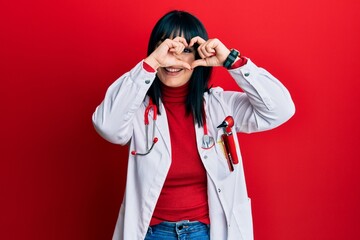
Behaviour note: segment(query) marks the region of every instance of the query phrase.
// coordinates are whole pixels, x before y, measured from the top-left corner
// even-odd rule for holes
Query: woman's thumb
[[[191,66],[186,62],[178,60],[176,63],[176,65],[183,67],[189,70],[192,70]]]
[[[193,61],[191,65],[191,68],[194,69],[195,67],[202,66],[207,66],[207,62],[203,59],[200,59]]]

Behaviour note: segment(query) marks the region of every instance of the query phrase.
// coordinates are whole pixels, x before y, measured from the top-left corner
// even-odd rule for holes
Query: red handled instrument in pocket
[[[217,128],[224,128],[224,132],[226,132],[222,135],[222,139],[224,144],[227,157],[229,161],[229,167],[232,172],[234,170],[232,164],[238,164],[239,162],[238,157],[236,151],[236,147],[234,137],[231,129],[234,125],[234,120],[232,116],[227,116],[225,119]]]

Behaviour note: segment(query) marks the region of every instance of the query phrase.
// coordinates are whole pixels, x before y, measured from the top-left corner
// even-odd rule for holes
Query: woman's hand
[[[156,70],[160,67],[179,66],[191,70],[191,66],[188,63],[181,60],[180,55],[188,45],[186,39],[182,37],[176,37],[173,39],[167,39],[162,42],[144,61],[148,64],[154,69]]]
[[[199,44],[199,46],[197,50],[201,58],[201,59],[196,60],[192,63],[191,67],[194,68],[198,66],[223,66],[223,64],[230,52],[230,50],[218,39],[210,39],[206,41],[200,37],[198,36],[193,38],[192,38],[189,44],[189,47],[192,47],[195,43]]]

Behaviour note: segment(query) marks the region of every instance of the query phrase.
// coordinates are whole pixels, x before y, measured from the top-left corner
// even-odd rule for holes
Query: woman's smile
[[[165,70],[170,73],[176,73],[181,71],[182,70],[184,69],[180,68],[176,68],[170,67],[166,67]]]

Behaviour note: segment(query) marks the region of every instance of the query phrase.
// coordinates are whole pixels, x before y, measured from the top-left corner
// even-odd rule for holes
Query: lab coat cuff
[[[143,61],[140,61],[130,72],[130,77],[133,81],[135,83],[141,88],[146,90],[150,87],[156,76],[156,72],[147,72],[143,65]]]

